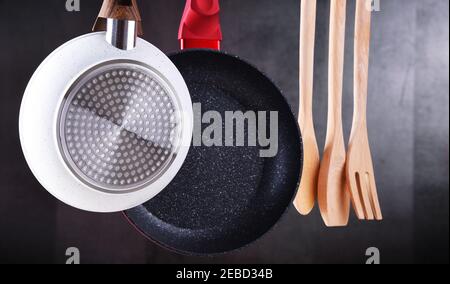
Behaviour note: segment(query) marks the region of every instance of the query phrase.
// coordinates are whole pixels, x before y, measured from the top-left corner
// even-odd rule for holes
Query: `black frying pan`
[[[185,254],[201,255],[228,252],[250,244],[269,231],[280,219],[293,200],[298,187],[302,165],[302,147],[300,133],[296,119],[281,92],[272,81],[250,64],[238,58],[219,51],[203,49],[191,49],[169,56],[182,74],[188,86],[194,103],[201,103],[203,113],[210,110],[218,111],[223,115],[225,111],[278,111],[279,127],[278,154],[272,158],[260,158],[260,147],[192,147],[184,166],[175,179],[162,193],[152,200],[125,213],[130,222],[147,237],[166,248]],[[183,42],[184,46],[210,46],[214,42]],[[185,12],[185,17],[192,2],[212,2],[218,4],[218,0],[188,0],[188,7]]]

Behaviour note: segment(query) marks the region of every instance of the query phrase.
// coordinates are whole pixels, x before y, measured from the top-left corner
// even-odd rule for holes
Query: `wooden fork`
[[[382,220],[382,215],[377,192],[375,178],[368,136],[367,121],[367,106],[368,84],[369,60],[370,35],[371,23],[371,12],[366,6],[366,0],[357,0],[356,5],[355,39],[354,86],[354,116],[352,129],[347,156],[346,172],[348,188],[349,188],[354,209],[358,218],[362,220]]]

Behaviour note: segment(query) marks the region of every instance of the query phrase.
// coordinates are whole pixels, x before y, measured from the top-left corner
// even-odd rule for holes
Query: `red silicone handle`
[[[179,35],[180,45],[181,43],[181,49],[200,48],[204,48],[220,50],[220,43],[222,39],[222,35],[220,23],[220,9],[219,0],[187,0],[186,5],[180,26]]]

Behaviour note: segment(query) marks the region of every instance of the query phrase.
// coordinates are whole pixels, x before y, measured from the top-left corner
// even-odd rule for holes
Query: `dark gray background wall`
[[[17,127],[18,113],[22,94],[33,71],[50,52],[66,41],[89,31],[101,4],[101,0],[81,0],[81,13],[65,12],[65,0],[34,1],[30,0],[0,1],[0,238],[0,262],[64,263],[66,247],[79,247],[83,263],[365,263],[365,249],[374,246],[380,248],[383,263],[448,262],[449,170],[449,2],[445,0],[397,0],[381,1],[381,12],[374,13],[370,76],[369,125],[378,183],[385,219],[382,223],[359,223],[353,217],[349,228],[326,229],[316,209],[310,217],[300,217],[292,207],[276,229],[254,245],[240,252],[213,258],[196,258],[180,256],[166,251],[146,240],[133,230],[120,214],[103,215],[81,212],[60,203],[46,192],[32,176],[24,161],[19,144]],[[224,36],[223,49],[252,62],[274,79],[284,91],[293,108],[298,107],[298,45],[300,0],[222,0],[222,19]],[[167,52],[177,50],[177,29],[184,5],[182,0],[140,0],[146,39]],[[327,93],[327,49],[329,0],[318,0],[318,16],[315,100],[316,125],[321,147],[325,138]],[[344,118],[347,136],[350,128],[352,112],[352,47],[354,0],[348,0],[348,41],[346,57]]]

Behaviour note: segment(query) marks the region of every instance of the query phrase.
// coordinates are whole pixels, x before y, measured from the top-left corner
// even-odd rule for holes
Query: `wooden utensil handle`
[[[354,54],[355,58],[354,67],[355,80],[354,81],[354,97],[355,105],[354,113],[355,125],[365,127],[366,125],[367,102],[368,90],[369,57],[371,30],[371,12],[366,5],[366,0],[357,0],[356,7],[355,34],[355,41]]]
[[[329,63],[329,95],[327,135],[324,153],[321,164],[319,176],[318,197],[321,214],[326,225],[330,227],[336,227],[345,226],[348,224],[350,209],[350,199],[345,187],[345,174],[346,152],[343,134],[342,115],[342,96],[344,61],[345,37],[346,11],[346,0],[331,0],[330,22]]]
[[[300,55],[300,108],[299,121],[301,126],[305,129],[305,124],[311,125],[313,120],[313,114],[312,110],[313,104],[313,92],[314,58],[315,35],[316,19],[316,0],[303,0],[301,4],[301,10]]]
[[[313,111],[313,92],[314,70],[314,56],[315,38],[316,16],[316,0],[301,0],[301,7],[300,56],[300,94],[299,125],[302,133],[304,149],[304,162],[301,181],[298,193],[294,201],[295,207],[301,215],[308,215],[314,207],[317,195],[317,184],[320,165],[320,158],[314,126]]]
[[[99,14],[96,23],[94,24],[93,31],[106,31],[106,20],[109,19],[125,20],[138,22],[137,23],[138,34],[139,36],[143,35],[142,20],[136,0],[104,0]]]
[[[342,131],[342,102],[343,82],[344,60],[345,46],[346,4],[346,0],[331,0],[331,7],[330,28],[329,57],[329,101],[328,110],[329,114],[328,125],[328,133],[330,134],[330,138],[336,138],[336,136],[343,136]]]

